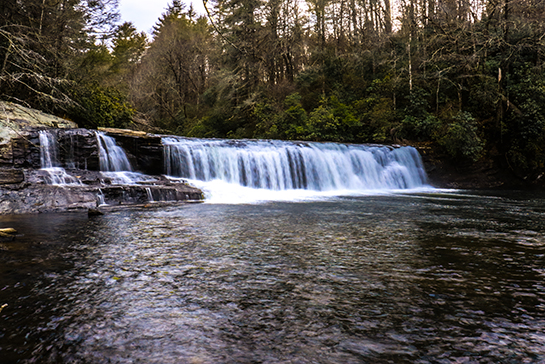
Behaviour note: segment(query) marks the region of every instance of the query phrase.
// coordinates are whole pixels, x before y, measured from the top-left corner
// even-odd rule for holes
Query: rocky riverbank
[[[107,210],[114,207],[171,202],[202,201],[203,196],[200,190],[188,185],[182,181],[172,181],[162,176],[150,176],[140,183],[130,184],[113,183],[112,179],[99,172],[93,171],[72,170],[65,172],[78,180],[79,184],[63,185],[52,185],[44,183],[45,171],[28,169],[23,171],[17,170],[11,170],[17,178],[6,179],[0,180],[0,214],[16,214],[73,211],[83,211],[97,208]],[[23,174],[22,181],[20,181],[19,173]]]
[[[115,136],[117,142],[124,150],[133,172],[100,172],[100,148],[96,132],[91,130],[80,129],[72,122],[11,103],[0,103],[0,214],[17,214],[84,210],[108,207],[183,201],[201,201],[203,197],[202,192],[180,180],[169,179],[163,176],[162,146],[160,137],[141,132],[113,129],[103,129],[102,133]],[[55,139],[54,164],[43,169],[44,159],[40,138],[40,132],[46,130]]]
[[[489,190],[508,189],[531,190],[535,189],[542,190],[545,188],[545,175],[539,176],[532,181],[518,176],[512,169],[507,162],[506,158],[500,155],[488,155],[475,162],[453,162],[440,148],[428,145],[420,145],[416,142],[414,145],[420,153],[430,182],[434,187],[452,189],[470,189]]]

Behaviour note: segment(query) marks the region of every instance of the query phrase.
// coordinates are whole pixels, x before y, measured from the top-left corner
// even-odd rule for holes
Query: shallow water
[[[79,214],[61,214],[0,217],[0,227],[13,227],[25,234],[12,242],[0,242],[0,305],[9,304],[0,314],[0,356],[2,363],[362,363],[529,363],[545,361],[545,196],[512,193],[496,194],[450,193],[446,192],[335,198],[317,202],[222,205],[206,204],[119,211],[91,219]]]

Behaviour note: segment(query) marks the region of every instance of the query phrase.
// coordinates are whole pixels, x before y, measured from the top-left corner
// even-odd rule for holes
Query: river
[[[0,313],[0,362],[5,363],[503,363],[545,362],[545,195],[511,192],[436,191],[356,196],[330,197],[297,202],[273,201],[245,204],[189,204],[166,207],[130,208],[91,218],[79,213],[0,217],[0,227],[11,226],[24,235],[11,242],[0,242],[0,306],[7,304]]]

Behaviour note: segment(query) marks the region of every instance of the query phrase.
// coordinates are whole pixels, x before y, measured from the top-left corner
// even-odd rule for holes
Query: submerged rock
[[[89,217],[98,216],[104,215],[104,213],[98,209],[92,208],[88,210],[88,215]]]
[[[11,228],[2,228],[4,229],[0,229],[0,241],[3,242],[12,241],[14,240],[16,236],[14,235],[18,232],[15,229]]]

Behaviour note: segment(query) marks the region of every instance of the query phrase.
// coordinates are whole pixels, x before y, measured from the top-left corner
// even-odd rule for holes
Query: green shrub
[[[466,112],[459,112],[445,128],[438,138],[439,143],[453,159],[477,161],[481,157],[484,147],[484,143],[478,135],[477,123],[470,113]]]
[[[134,114],[134,109],[129,105],[120,91],[112,87],[102,87],[97,85],[81,86],[73,91],[72,97],[76,104],[69,112],[69,117],[81,127],[93,128],[96,127],[107,127],[124,128],[129,126],[132,121]]]
[[[424,117],[415,117],[410,115],[406,115],[401,124],[401,131],[400,133],[402,137],[408,139],[412,139],[420,141],[426,141],[434,139],[435,136],[440,127],[441,123],[433,114],[428,114]]]

